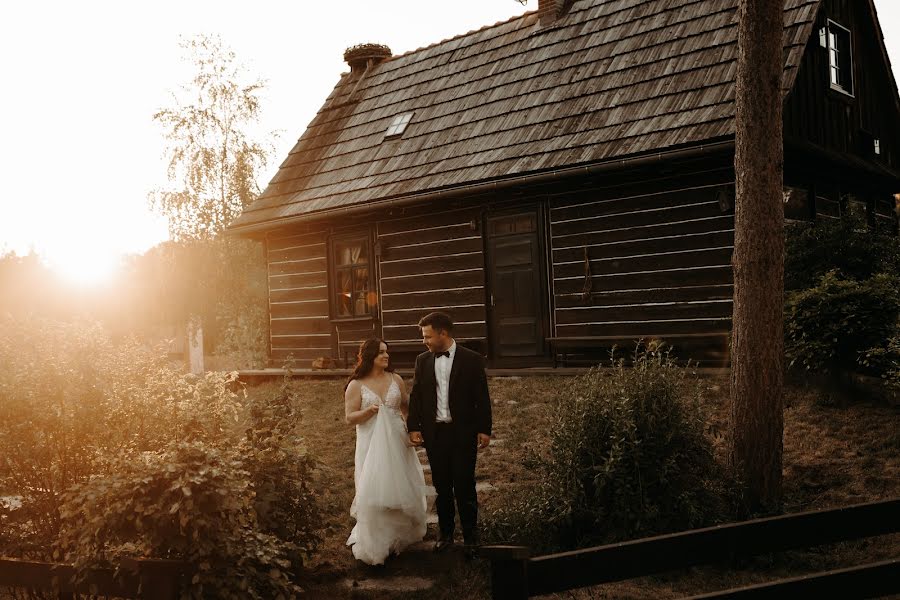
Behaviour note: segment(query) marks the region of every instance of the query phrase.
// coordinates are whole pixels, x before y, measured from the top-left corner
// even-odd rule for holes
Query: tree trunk
[[[778,509],[781,496],[783,432],[783,262],[784,243],[783,216],[782,54],[783,0],[739,0],[738,65],[736,95],[736,170],[735,245],[733,257],[734,291],[731,386],[730,465],[744,486],[748,508],[753,511]]]

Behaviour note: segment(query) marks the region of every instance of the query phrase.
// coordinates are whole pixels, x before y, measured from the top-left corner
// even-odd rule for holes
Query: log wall
[[[308,367],[312,359],[333,356],[332,329],[329,319],[329,296],[327,266],[327,232],[323,229],[310,231],[271,232],[266,238],[268,269],[270,321],[270,360],[279,366],[290,356],[296,359],[299,367]]]
[[[436,310],[446,311],[453,317],[455,324],[455,338],[476,345],[484,343],[487,337],[484,258],[480,207],[469,207],[436,213],[432,212],[377,222],[377,241],[381,248],[379,264],[379,282],[383,334],[386,341],[421,349],[421,334],[416,324],[423,315]]]
[[[554,338],[597,336],[628,344],[640,338],[665,337],[678,347],[680,339],[709,333],[722,346],[731,325],[733,282],[730,262],[733,250],[734,230],[733,206],[719,204],[719,194],[733,184],[733,174],[724,168],[679,179],[661,179],[616,188],[596,190],[553,199],[550,210],[554,311]],[[712,355],[727,356],[727,347],[716,348]],[[589,275],[584,261],[589,260]]]

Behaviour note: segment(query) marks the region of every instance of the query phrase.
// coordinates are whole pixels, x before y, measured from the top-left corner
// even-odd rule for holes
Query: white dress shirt
[[[434,368],[437,385],[437,406],[436,421],[447,423],[452,422],[449,406],[449,381],[453,363],[457,347],[455,340],[448,350],[450,354],[449,357],[443,356],[436,356]]]

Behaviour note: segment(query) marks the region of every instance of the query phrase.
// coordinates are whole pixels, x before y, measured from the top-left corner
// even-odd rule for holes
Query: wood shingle
[[[232,225],[237,230],[331,209],[595,162],[733,136],[737,38],[737,0],[576,0],[569,12],[550,27],[542,27],[534,12],[386,60],[365,73],[345,73],[262,195]],[[791,90],[821,0],[784,0],[784,93]],[[415,113],[403,136],[385,140],[386,130],[396,115]]]

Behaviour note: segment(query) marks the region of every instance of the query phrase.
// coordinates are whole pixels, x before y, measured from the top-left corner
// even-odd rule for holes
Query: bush
[[[785,350],[789,366],[817,372],[834,373],[842,369],[851,369],[867,365],[863,354],[870,349],[884,347],[885,343],[895,332],[900,306],[900,296],[897,292],[899,280],[894,276],[880,274],[862,281],[843,278],[833,271],[821,277],[815,287],[788,294],[785,310]]]
[[[79,568],[115,566],[121,558],[137,556],[186,560],[196,567],[189,596],[196,598],[287,598],[300,591],[287,577],[289,543],[261,531],[254,508],[255,496],[239,448],[218,448],[201,441],[172,443],[166,450],[126,456],[113,460],[114,469],[108,474],[80,484],[70,490],[60,512],[64,525],[60,538],[61,559],[73,562]]]
[[[225,597],[224,589],[239,597],[288,595],[287,568],[297,570],[320,543],[320,522],[314,490],[315,465],[300,435],[299,399],[282,391],[272,397],[250,401],[232,373],[185,374],[166,360],[165,354],[133,344],[114,345],[99,327],[87,324],[63,324],[39,320],[16,321],[0,318],[0,493],[21,497],[21,507],[0,504],[0,546],[5,554],[49,561],[53,549],[81,565],[114,561],[125,555],[200,560],[201,573],[192,591],[195,596]]]
[[[706,525],[728,514],[725,472],[714,459],[712,442],[704,435],[706,419],[701,404],[703,386],[689,367],[679,367],[667,352],[636,348],[632,366],[626,368],[624,360],[612,360],[612,370],[596,368],[573,380],[563,392],[551,426],[549,447],[544,451],[531,451],[528,466],[537,471],[539,484],[525,495],[517,489],[500,508],[485,518],[486,537],[498,541],[525,543],[542,551],[553,551]]]
[[[96,383],[105,377],[94,357],[110,355],[110,345],[100,329],[87,323],[64,324],[37,319],[17,319],[0,317],[0,495],[7,494],[18,497],[17,507],[0,504],[0,546],[4,554],[39,560],[50,558],[50,545],[57,538],[60,522],[58,511],[61,492],[89,478],[94,471],[97,455],[94,445],[107,436],[109,401]]]
[[[301,420],[300,399],[287,378],[272,397],[257,396],[250,406],[250,423],[242,453],[244,465],[248,469],[255,492],[254,507],[262,530],[292,543],[290,557],[294,570],[299,569],[322,542],[321,513],[315,490],[313,475],[316,470],[316,462],[308,453],[299,429]]]
[[[895,392],[900,392],[900,323],[898,323],[893,336],[888,340],[884,346],[871,348],[864,353],[862,361],[863,366],[880,375],[885,381],[885,385]]]
[[[815,287],[823,276],[830,271],[837,271],[842,278],[848,279],[863,280],[881,273],[900,277],[900,238],[868,232],[850,219],[828,220],[811,223],[795,223],[786,227],[785,270],[785,290],[797,290]]]

